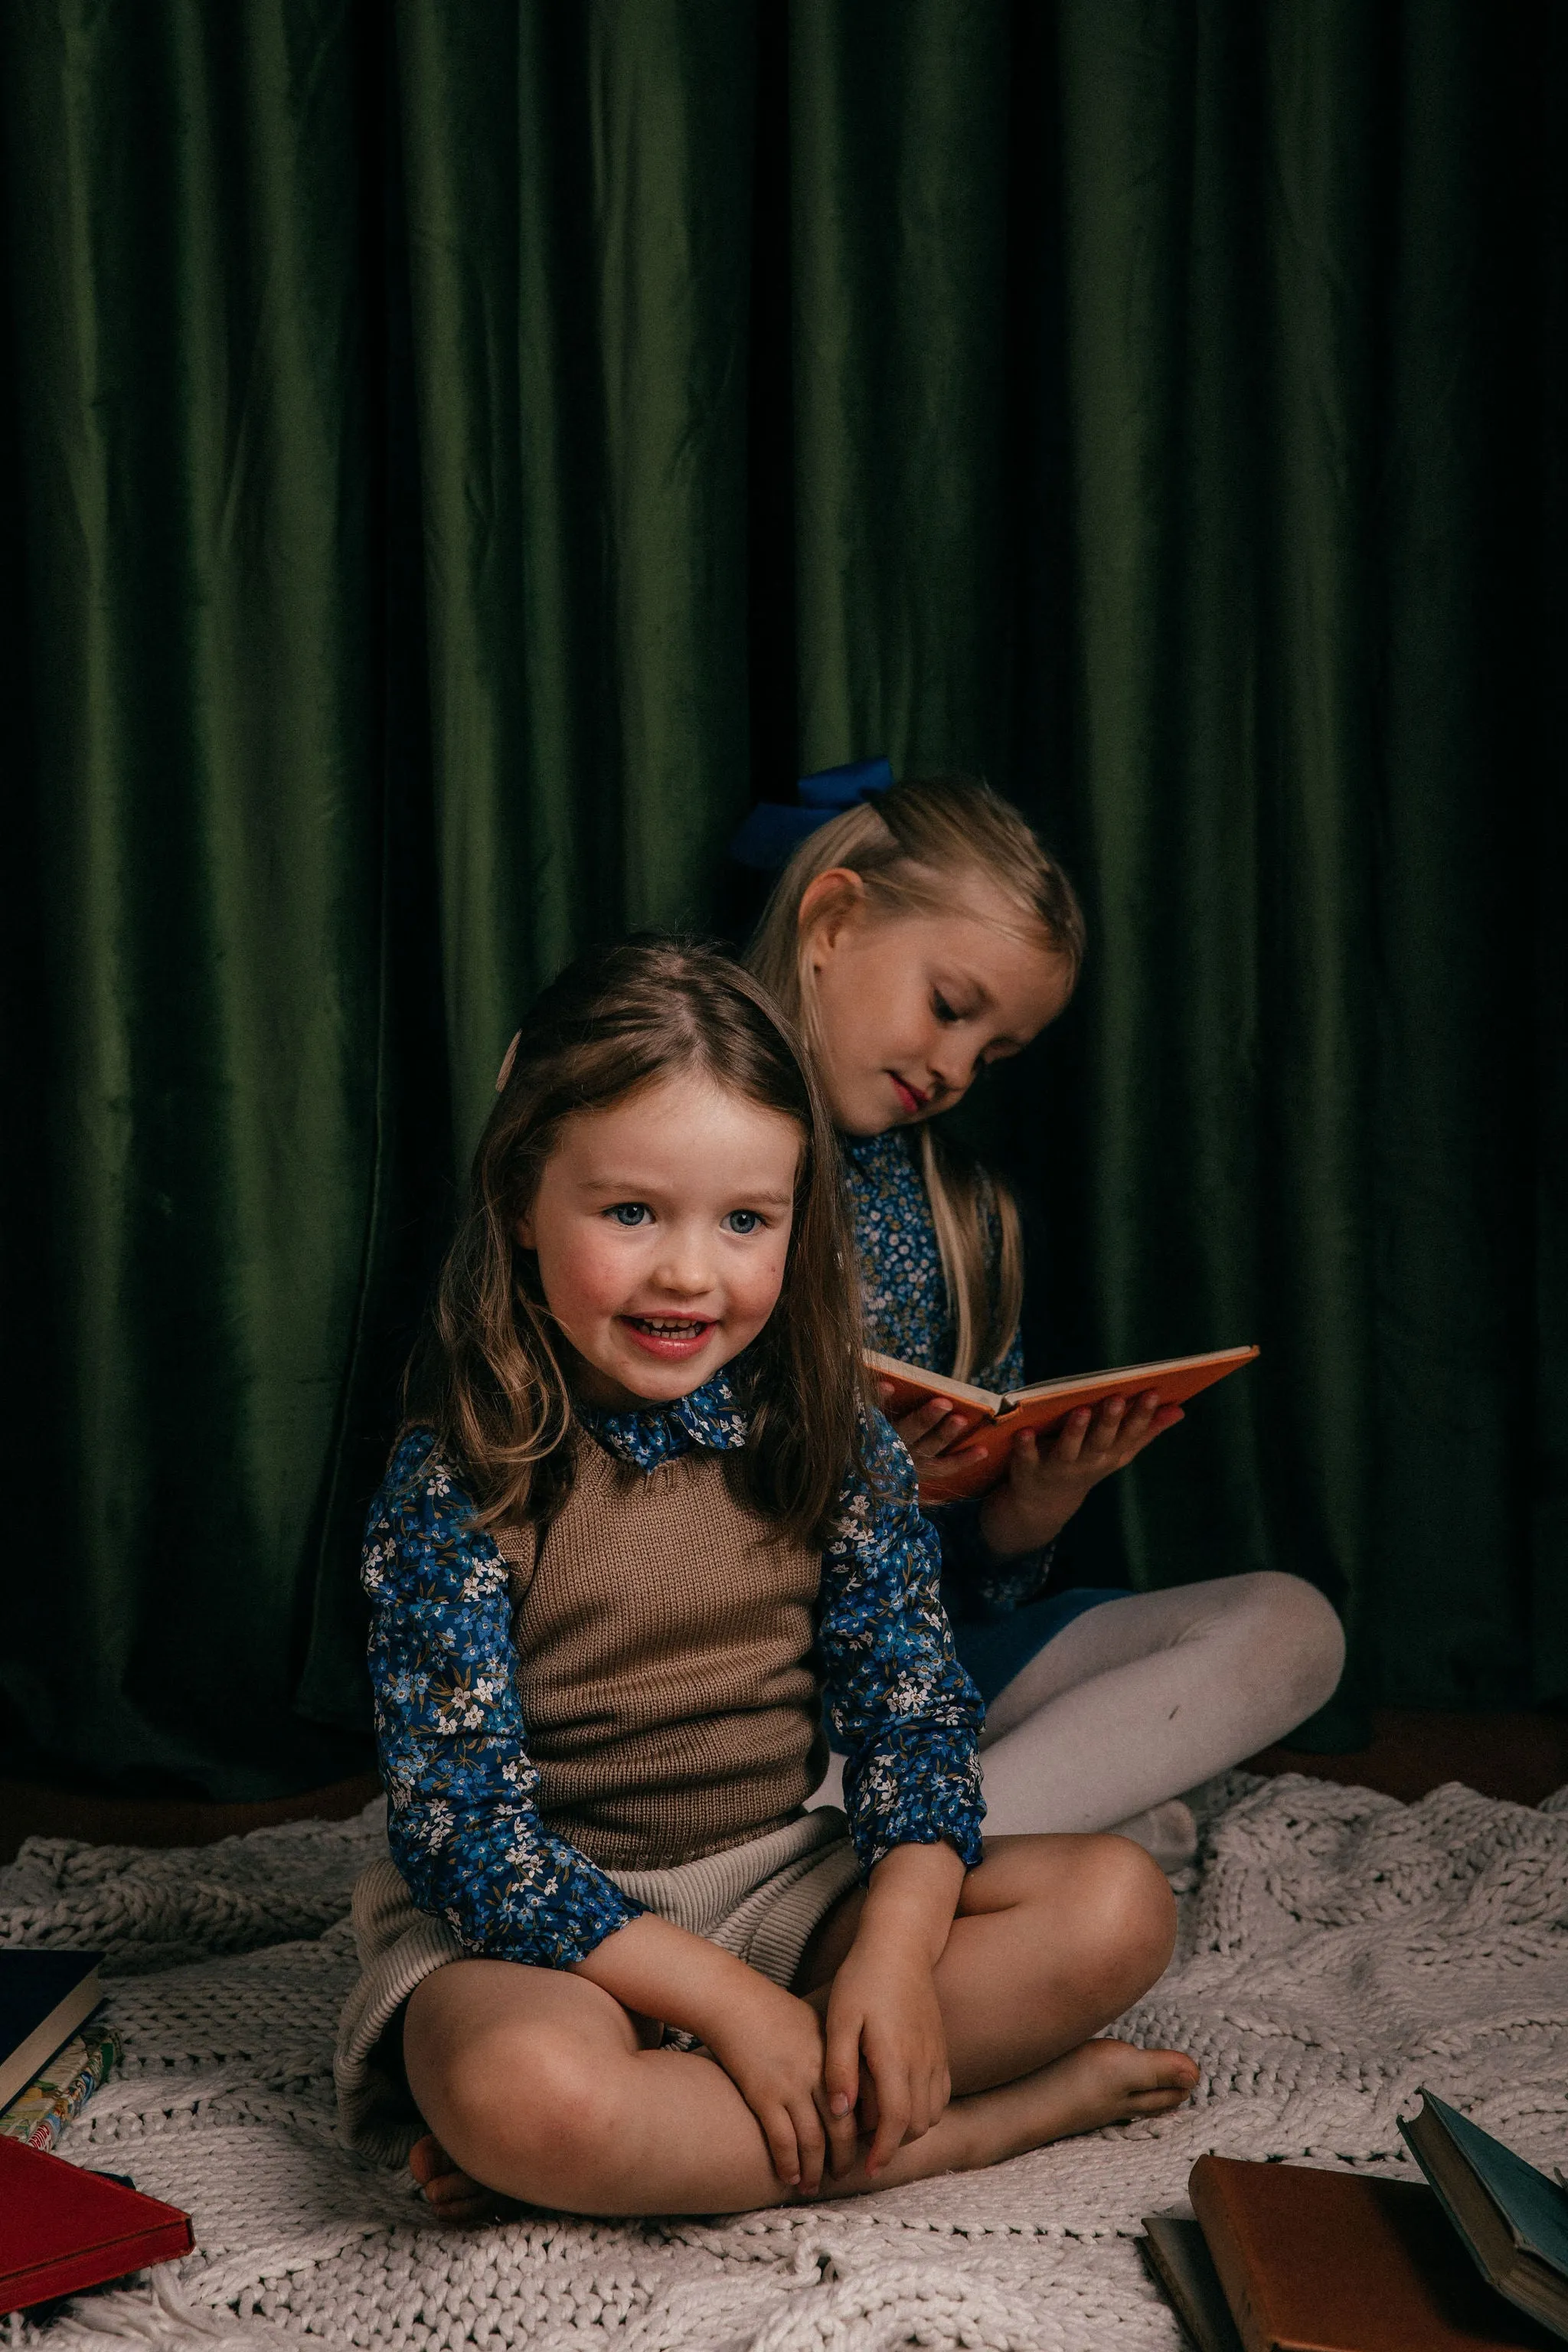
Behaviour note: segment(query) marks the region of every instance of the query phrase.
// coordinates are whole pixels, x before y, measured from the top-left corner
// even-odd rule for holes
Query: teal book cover
[[[1568,2278],[1568,2192],[1489,2133],[1426,2090],[1422,2095],[1457,2148],[1495,2203],[1521,2245]],[[1403,2125],[1405,2137],[1420,2161],[1420,2151]]]

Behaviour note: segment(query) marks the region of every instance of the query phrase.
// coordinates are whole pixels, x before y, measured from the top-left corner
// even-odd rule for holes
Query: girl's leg
[[[761,2130],[728,2076],[708,2057],[641,2047],[631,2019],[610,1996],[578,1977],[502,1963],[454,1962],[423,1981],[410,2000],[404,2041],[411,2089],[442,2150],[471,2179],[531,2203],[596,2214],[735,2211],[791,2200],[772,2169]],[[955,2100],[930,2134],[902,2148],[872,2185],[856,2169],[820,2192],[836,2196],[989,2163],[1063,2135],[1175,2106],[1192,2090],[1197,2070],[1180,2055],[1085,2041],[1148,1988],[1169,1959],[1174,1916],[1166,1885],[1138,1849],[1119,1839],[1005,1840],[968,1878],[936,1979],[949,2036]],[[860,1898],[848,1896],[820,1930],[802,1986],[818,2005],[852,1937]]]
[[[947,2037],[954,2103],[931,2135],[904,2147],[874,2184],[850,2174],[831,2194],[986,2165],[1055,2139],[1172,2109],[1190,2095],[1198,2068],[1182,2053],[1093,2038],[1163,1973],[1173,1940],[1175,1906],[1162,1875],[1144,1854],[1117,1837],[1005,1837],[986,1840],[984,1861],[966,1876],[956,1918],[936,1975]],[[803,1966],[802,1986],[825,2013],[834,1972],[851,1946],[864,1896],[855,1890],[830,1915]]]
[[[1302,1579],[1268,1570],[1117,1599],[1078,1617],[1035,1655],[991,1704],[982,1741],[987,1832],[1082,1832],[1119,1825],[1283,1737],[1331,1697],[1344,1663],[1343,1630],[1329,1601]]]

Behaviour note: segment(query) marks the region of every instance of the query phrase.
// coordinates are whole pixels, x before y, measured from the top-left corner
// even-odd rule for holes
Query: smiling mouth
[[[660,1356],[672,1357],[691,1353],[700,1347],[715,1326],[715,1318],[626,1316],[618,1318],[634,1341],[647,1352]]]
[[[925,1109],[930,1100],[929,1095],[921,1092],[900,1077],[896,1072],[889,1072],[889,1076],[904,1109],[911,1114]]]

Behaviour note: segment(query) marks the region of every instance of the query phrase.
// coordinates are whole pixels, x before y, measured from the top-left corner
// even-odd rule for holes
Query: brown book
[[[950,1441],[952,1447],[973,1444],[983,1450],[976,1458],[946,1467],[942,1457],[925,1467],[919,1481],[921,1502],[942,1503],[984,1493],[1003,1476],[1015,1435],[1028,1429],[1049,1434],[1079,1405],[1096,1405],[1119,1394],[1129,1402],[1153,1390],[1163,1403],[1181,1403],[1253,1360],[1260,1351],[1255,1345],[1053,1380],[1004,1394],[940,1375],[869,1349],[864,1359],[875,1380],[890,1383],[894,1395],[884,1410],[895,1420],[938,1396],[963,1409],[963,1432]]]
[[[1421,2185],[1291,2165],[1241,2161],[1205,2155],[1194,2167],[1188,2190],[1247,2352],[1511,2352],[1553,2347],[1555,2341],[1484,2284],[1432,2192]]]
[[[1146,2263],[1169,2301],[1197,2352],[1242,2352],[1241,2342],[1200,2226],[1194,2220],[1167,2214],[1143,2217],[1144,2236],[1138,2243]]]

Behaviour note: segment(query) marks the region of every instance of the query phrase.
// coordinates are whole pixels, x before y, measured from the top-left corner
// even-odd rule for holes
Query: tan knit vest
[[[723,1851],[773,1829],[795,1814],[821,1780],[826,1759],[812,1654],[821,1552],[772,1538],[767,1524],[731,1496],[721,1455],[695,1449],[647,1474],[621,1466],[591,1439],[579,1438],[575,1484],[540,1544],[531,1528],[497,1528],[495,1539],[510,1567],[517,1677],[529,1754],[542,1775],[537,1805],[543,1823],[607,1869],[660,1868]]]

